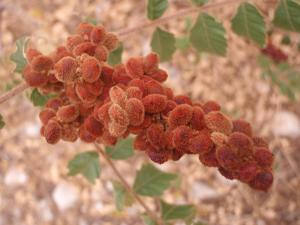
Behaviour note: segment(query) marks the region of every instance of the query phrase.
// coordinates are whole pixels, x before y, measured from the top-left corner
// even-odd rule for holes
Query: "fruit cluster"
[[[51,56],[44,56],[36,50],[30,48],[27,52],[28,64],[23,73],[24,78],[30,86],[37,87],[44,92],[57,92],[57,97],[49,100],[44,109],[39,113],[42,124],[41,133],[50,144],[54,144],[61,140],[73,142],[79,138],[85,142],[98,142],[107,145],[114,145],[121,138],[125,138],[131,134],[135,135],[134,148],[147,154],[151,160],[157,163],[163,163],[169,160],[178,160],[185,154],[196,154],[205,166],[217,167],[222,175],[230,179],[237,179],[248,184],[255,189],[266,190],[270,187],[273,181],[272,167],[273,157],[266,142],[260,137],[253,136],[251,126],[248,122],[241,120],[232,120],[222,113],[218,104],[212,100],[203,104],[191,101],[190,97],[183,95],[174,95],[173,91],[162,84],[168,77],[167,72],[159,68],[159,59],[157,55],[152,53],[144,57],[132,57],[125,63],[111,68],[106,62],[108,53],[117,46],[118,40],[113,34],[106,32],[103,27],[82,23],[79,27],[76,35],[69,37],[65,46],[60,46]]]

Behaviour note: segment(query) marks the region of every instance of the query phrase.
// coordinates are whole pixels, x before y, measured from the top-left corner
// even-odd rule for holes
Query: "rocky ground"
[[[227,57],[221,58],[202,54],[198,61],[194,51],[177,52],[171,62],[161,65],[170,72],[169,84],[179,93],[185,93],[199,100],[216,100],[221,103],[223,110],[235,118],[245,118],[252,123],[255,131],[269,140],[271,148],[276,156],[274,185],[268,193],[254,192],[241,183],[226,180],[218,174],[216,170],[201,166],[196,157],[186,157],[175,163],[171,162],[159,167],[164,170],[179,173],[182,177],[182,186],[178,189],[171,189],[164,194],[164,200],[175,203],[192,203],[197,205],[197,217],[213,225],[300,225],[300,114],[299,101],[291,101],[282,95],[268,81],[261,78],[261,71],[256,62],[259,49],[228,31],[229,47]],[[4,116],[7,126],[0,131],[0,225],[14,225],[18,224],[31,225],[58,225],[62,224],[91,225],[101,225],[116,224],[125,225],[142,224],[140,213],[142,209],[136,203],[121,213],[116,211],[113,200],[112,171],[101,158],[102,170],[101,178],[93,186],[79,176],[67,177],[67,162],[78,152],[94,149],[93,147],[79,142],[72,144],[60,143],[54,146],[48,145],[39,135],[40,124],[37,117],[39,109],[33,107],[26,92],[0,106],[0,113]],[[145,1],[133,0],[96,0],[90,1],[68,0],[33,0],[29,1],[13,0],[1,0],[0,5],[0,78],[1,93],[5,92],[6,85],[20,79],[19,74],[13,74],[14,65],[9,61],[9,55],[14,51],[15,41],[18,37],[26,35],[31,37],[31,43],[46,54],[64,40],[67,35],[73,32],[77,24],[89,16],[95,18],[113,31],[123,28],[133,26],[145,19]],[[129,56],[149,53],[149,43],[153,27],[132,34],[123,39],[125,48],[124,61]],[[115,163],[125,177],[132,184],[136,170],[148,159],[138,154],[129,160]],[[225,22],[226,29],[230,30],[229,19],[238,5],[232,5],[211,11],[221,20]],[[164,26],[178,35],[183,33],[184,18],[170,22]],[[174,0],[166,13],[171,13],[190,4],[188,0]],[[290,47],[285,47],[284,51],[290,54],[289,60],[292,65],[300,65],[300,56]],[[279,43],[282,33],[274,35],[274,42]],[[145,199],[155,209],[150,199]]]

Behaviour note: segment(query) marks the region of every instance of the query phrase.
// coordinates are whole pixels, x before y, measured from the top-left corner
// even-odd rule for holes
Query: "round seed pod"
[[[77,63],[75,59],[69,56],[67,56],[58,61],[55,65],[54,68],[56,72],[55,75],[56,79],[62,82],[71,82],[75,80],[77,67]]]
[[[132,57],[127,61],[125,65],[126,71],[130,77],[131,76],[133,78],[141,78],[144,74],[143,63],[143,59],[140,57]]]
[[[164,132],[164,128],[162,124],[156,123],[154,123],[148,127],[146,131],[147,140],[151,145],[153,149],[153,151],[160,151],[165,148],[164,147],[166,144],[165,136]]]
[[[171,100],[167,100],[165,109],[164,110],[162,113],[167,116],[168,116],[173,109],[175,109],[175,108],[177,105],[175,101]]]
[[[59,121],[63,122],[64,123],[69,123],[75,121],[79,115],[79,110],[77,106],[73,105],[67,105],[65,106],[61,106],[58,110],[56,115]]]
[[[100,79],[92,83],[84,83],[85,86],[90,93],[96,96],[102,95],[100,94],[103,92],[104,86],[103,82]]]
[[[162,164],[168,161],[169,157],[169,153],[165,151],[158,152],[154,150],[147,150],[147,154],[150,159],[154,162],[160,164]]]
[[[216,148],[216,156],[219,163],[223,168],[231,170],[233,169],[237,169],[240,165],[241,162],[240,162],[238,158],[234,152],[229,146],[225,145],[221,146]]]
[[[58,122],[54,120],[50,120],[45,127],[44,131],[44,135],[46,140],[49,144],[54,144],[59,143],[57,142],[61,139],[62,133],[62,128]]]
[[[85,22],[83,22],[79,24],[76,31],[77,34],[83,37],[84,40],[89,40],[89,38],[94,27],[92,24]]]
[[[96,119],[94,116],[89,116],[85,119],[84,124],[84,128],[91,134],[96,137],[98,137],[102,135],[103,133],[103,125],[97,120]]]
[[[139,79],[133,79],[128,83],[128,87],[136,87],[140,89],[144,94],[145,91],[145,82],[143,80]]]
[[[67,97],[71,102],[76,103],[80,102],[80,100],[77,95],[75,88],[75,83],[68,83],[66,84],[65,85],[65,93]]]
[[[252,138],[252,140],[254,144],[255,147],[262,147],[269,148],[268,145],[268,144],[263,138],[255,136],[255,137]]]
[[[199,159],[201,163],[202,161],[202,164],[208,167],[219,167],[220,165],[217,159],[216,155],[216,151],[214,150],[211,151],[205,154],[199,154]]]
[[[81,128],[80,126],[79,133],[79,137],[83,142],[90,143],[94,142],[96,139],[96,137],[94,136],[85,129],[83,125]]]
[[[173,130],[173,144],[176,148],[179,151],[184,153],[188,153],[189,151],[189,144],[191,139],[193,135],[192,129],[186,126],[180,126]]]
[[[100,62],[104,62],[107,61],[109,53],[108,49],[104,46],[102,45],[98,45],[95,50],[95,52],[94,57],[98,59]]]
[[[202,130],[206,125],[205,126],[204,116],[204,112],[201,107],[197,106],[193,106],[192,109],[192,117],[190,121],[190,124],[191,128],[195,129],[196,130]]]
[[[94,44],[90,42],[85,42],[78,44],[73,50],[73,55],[75,56],[79,56],[83,54],[87,54],[91,56],[92,56],[96,53],[95,52],[97,45]]]
[[[33,70],[40,72],[46,71],[50,70],[53,66],[53,62],[51,58],[47,56],[40,55],[35,57],[34,57],[31,62],[31,66]]]
[[[72,35],[67,38],[66,46],[68,50],[72,52],[75,47],[80,44],[84,42],[84,39],[79,35]]]
[[[129,119],[126,111],[118,105],[116,104],[112,104],[109,109],[108,111],[109,115],[111,121],[122,126],[123,127],[127,127],[129,124]]]
[[[145,94],[149,95],[150,94],[159,94],[163,95],[165,94],[165,90],[163,86],[158,82],[154,80],[150,80],[145,83]]]
[[[153,53],[148,54],[147,56],[143,58],[143,69],[146,75],[147,74],[151,74],[157,71],[158,69],[159,60],[159,56],[155,53],[151,52]]]
[[[42,110],[39,114],[40,121],[41,121],[43,125],[46,125],[50,119],[56,116],[56,112],[51,108],[46,108]]]
[[[34,58],[38,56],[42,55],[41,52],[35,49],[31,48],[30,48],[26,50],[26,58],[29,63],[31,63]]]
[[[31,87],[41,87],[47,84],[48,80],[47,75],[43,73],[37,72],[32,69],[30,65],[28,65],[24,68],[23,72],[23,76],[27,84]]]
[[[192,105],[192,101],[191,100],[188,96],[184,95],[178,95],[176,96],[175,96],[173,100],[179,105],[181,104],[185,104]]]
[[[222,146],[228,143],[228,136],[225,135],[225,134],[218,132],[212,132],[210,136],[212,141],[213,141],[214,144],[218,147],[218,146]]]
[[[142,102],[143,102],[145,109],[146,112],[149,113],[158,113],[162,112],[165,109],[166,105],[166,100],[167,102],[166,96],[158,94],[151,94],[143,98]]]
[[[273,163],[274,159],[274,157],[272,153],[267,149],[263,147],[257,147],[259,148],[255,148],[254,157],[255,160],[259,166],[264,167],[271,167]]]
[[[204,120],[207,127],[208,128],[213,131],[224,133],[224,134],[229,135],[232,131],[233,127],[232,122],[229,118],[222,113],[218,111],[212,111],[204,116]]]
[[[127,126],[124,126],[121,124],[113,122],[110,122],[108,128],[109,126],[109,132],[112,136],[117,137],[121,137],[125,134],[127,130]]]
[[[164,91],[166,96],[167,96],[168,101],[169,100],[173,100],[174,96],[173,90],[171,88],[167,87],[163,88],[166,90]]]
[[[126,104],[127,98],[125,91],[121,88],[117,86],[114,86],[110,88],[109,93],[110,99],[113,103],[117,104],[123,108],[124,108]]]
[[[105,39],[103,43],[104,47],[105,45],[109,51],[111,51],[118,47],[119,42],[118,37],[114,34],[109,32],[107,33],[106,34]]]
[[[111,105],[110,101],[109,103],[107,103],[101,106],[97,111],[97,116],[96,118],[103,124],[104,124],[105,127],[108,128],[108,125],[110,120],[109,113],[109,109]]]
[[[167,80],[168,76],[167,72],[161,69],[158,69],[158,70],[148,75],[151,77],[151,78],[157,81],[162,83],[163,82]]]
[[[201,132],[196,136],[191,138],[189,142],[189,149],[190,153],[197,154],[206,154],[210,151],[211,151],[214,145],[213,144],[212,140],[207,132]]]
[[[62,140],[69,142],[75,142],[78,138],[78,132],[76,128],[72,126],[64,126],[62,130]]]
[[[104,130],[104,132],[100,138],[100,143],[101,143],[107,146],[113,146],[117,143],[118,139],[118,138],[111,135],[108,130]]]
[[[223,167],[219,167],[218,169],[220,173],[220,174],[226,178],[231,180],[235,178],[235,175],[232,171],[224,169]]]
[[[181,157],[185,154],[181,152],[176,150],[177,149],[172,149],[170,152],[170,156],[169,156],[171,160],[175,161],[179,161],[177,160],[181,159]]]
[[[73,55],[68,50],[65,46],[59,46],[59,48],[58,46],[54,52],[50,54],[50,56],[54,63],[56,63],[63,58],[69,56],[69,57],[73,57]]]
[[[126,90],[126,94],[128,99],[132,98],[136,98],[140,100],[142,100],[143,96],[143,92],[137,87],[128,87]]]
[[[97,96],[93,95],[86,87],[84,84],[85,83],[77,83],[75,87],[75,92],[76,90],[77,95],[82,102],[88,104],[94,103],[96,100]]]
[[[83,55],[83,59],[80,65],[81,73],[83,79],[87,82],[92,83],[98,80],[101,74],[101,69],[102,69],[98,61],[95,57],[92,57],[87,55]]]
[[[239,119],[240,120],[233,120],[233,132],[239,132],[243,133],[248,136],[251,137],[252,137],[252,129],[251,125],[247,121]]]
[[[177,106],[169,113],[168,120],[168,122],[169,126],[173,128],[183,125],[187,125],[190,121],[192,119],[193,113],[193,109],[190,105],[186,104],[182,104]]]
[[[142,124],[144,120],[145,115],[145,111],[143,103],[138,99],[136,98],[130,98],[126,103],[125,110],[127,113],[129,120],[129,124],[133,126],[138,126]]]
[[[256,175],[258,170],[257,166],[255,162],[251,161],[244,164],[239,168],[239,180],[243,182],[248,183],[255,178]]]
[[[253,154],[253,143],[251,139],[243,133],[238,132],[234,132],[229,136],[228,143],[231,147],[236,153],[240,158],[248,158],[252,156]]]
[[[215,111],[220,111],[221,107],[220,106],[217,102],[213,101],[207,101],[202,107],[205,113],[207,113]]]
[[[47,108],[51,108],[55,110],[56,111],[57,111],[59,107],[63,105],[63,103],[62,99],[58,98],[52,98],[54,99],[49,99],[46,104],[45,107]]]
[[[102,26],[98,26],[93,28],[90,35],[90,39],[93,43],[98,44],[104,42],[106,34],[106,31],[104,27]]]
[[[272,185],[273,181],[273,174],[271,172],[267,171],[260,171],[262,172],[258,172],[255,177],[251,182],[250,184],[252,188],[263,191],[267,191]]]

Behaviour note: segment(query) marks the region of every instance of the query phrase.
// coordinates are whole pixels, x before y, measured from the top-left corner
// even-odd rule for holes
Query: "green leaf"
[[[106,147],[105,151],[106,151],[107,154],[111,159],[118,160],[126,159],[134,155],[133,146],[133,139],[131,138],[126,138],[128,139],[123,139],[119,141],[118,142],[115,146],[111,147]]]
[[[141,195],[146,196],[160,196],[165,190],[169,188],[173,180],[177,179],[177,175],[175,174],[163,172],[158,169],[151,164],[145,164],[138,172],[135,180],[133,188],[135,192]]]
[[[278,86],[280,90],[280,91],[282,94],[287,96],[290,100],[294,101],[296,98],[294,91],[293,92],[292,88],[290,88],[288,84],[287,84],[282,81],[278,81],[277,84],[278,82]]]
[[[188,48],[190,44],[189,38],[187,37],[184,37],[180,38],[176,38],[176,42],[175,45],[177,49],[184,50]]]
[[[209,1],[207,0],[192,0],[192,3],[199,7],[200,6],[201,6],[207,3]]]
[[[260,67],[265,70],[269,70],[272,64],[272,60],[268,57],[264,55],[259,55],[257,59],[257,61]]]
[[[3,119],[3,117],[0,113],[0,129],[2,129],[5,125],[5,123]]]
[[[147,5],[147,13],[148,19],[153,20],[157,19],[162,16],[164,12],[165,12],[168,6],[168,0],[148,0]]]
[[[10,59],[16,64],[16,68],[15,68],[14,72],[21,73],[27,64],[27,61],[25,57],[25,51],[27,43],[29,39],[28,37],[22,37],[16,41],[16,50],[12,55],[11,53]]]
[[[97,152],[93,151],[89,151],[87,152],[79,153],[69,162],[68,167],[69,171],[68,175],[73,176],[77,175],[78,174],[82,174],[89,182],[94,183],[95,183],[95,179],[99,177],[100,175],[100,171],[99,156]]]
[[[152,218],[145,214],[143,215],[142,216],[143,220],[145,225],[158,225]]]
[[[196,214],[196,209],[194,205],[179,205],[169,204],[161,200],[160,202],[161,208],[162,218],[164,221],[175,220],[181,219],[187,223],[191,223],[194,218]]]
[[[110,53],[108,57],[108,61],[109,65],[112,65],[113,66],[121,63],[122,59],[123,48],[123,44],[120,42],[118,47],[111,52]]]
[[[275,26],[291,31],[298,32],[300,32],[300,4],[293,0],[280,0],[280,1],[275,11],[275,14],[273,22]]]
[[[96,26],[98,24],[97,19],[96,19],[92,17],[87,17],[85,20],[85,22],[89,23]]]
[[[240,5],[236,14],[232,20],[232,27],[233,31],[237,34],[253,41],[257,43],[260,47],[264,47],[266,38],[266,31],[264,19],[263,17],[257,9],[256,7],[249,3],[245,2]]]
[[[225,37],[225,30],[222,24],[222,23],[216,21],[216,19],[206,13],[201,13],[198,17],[196,22],[191,31],[190,38],[190,40],[194,47],[200,52],[206,52],[219,55],[224,56],[226,55],[227,41]]]
[[[46,95],[41,94],[38,90],[38,89],[34,88],[36,89],[33,89],[30,96],[30,100],[31,100],[34,106],[38,106],[42,107],[46,104],[48,100],[56,96],[57,95],[52,94]]]
[[[162,61],[166,61],[171,59],[173,54],[175,51],[176,50],[175,45],[175,38],[173,34],[163,30],[158,27],[157,27],[154,33],[153,34],[151,42],[151,46],[153,51],[159,54],[161,62]]]
[[[193,25],[193,19],[190,17],[186,17],[185,20],[185,31],[190,31]]]
[[[126,190],[121,183],[117,182],[118,181],[113,181],[114,194],[115,204],[118,211],[123,211],[123,210],[125,206],[129,206],[133,203],[133,199]]]

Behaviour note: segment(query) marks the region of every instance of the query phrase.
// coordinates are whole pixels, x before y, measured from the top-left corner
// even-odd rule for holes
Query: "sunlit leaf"
[[[134,155],[133,146],[133,139],[131,138],[126,138],[128,139],[123,139],[121,140],[114,146],[113,147],[107,146],[105,150],[107,154],[111,159],[118,160],[126,159]]]
[[[196,209],[194,205],[179,205],[169,204],[161,200],[160,202],[161,208],[162,218],[164,221],[177,220],[179,219],[184,221],[188,223],[190,223],[193,219],[194,218],[196,213]]]
[[[33,89],[30,96],[30,100],[31,100],[34,106],[38,106],[42,107],[46,104],[48,100],[56,96],[57,95],[52,94],[44,95],[39,92],[37,88]]]
[[[132,198],[126,190],[122,184],[116,181],[113,181],[114,194],[115,204],[118,211],[122,211],[123,210],[125,206],[129,206],[133,203],[133,199]]]
[[[148,0],[147,5],[147,13],[148,19],[153,20],[157,19],[162,16],[164,12],[165,12],[168,6],[168,0]]]

